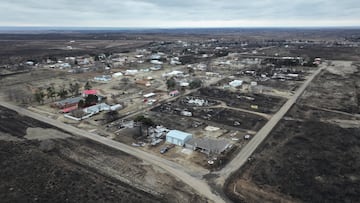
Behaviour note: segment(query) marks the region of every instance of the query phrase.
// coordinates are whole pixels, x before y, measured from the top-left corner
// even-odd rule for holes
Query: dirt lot
[[[186,109],[181,103],[175,102],[166,103],[152,109],[152,111],[168,114],[177,115],[181,116],[181,111],[185,110],[192,113],[192,117],[199,119],[204,122],[216,123],[217,126],[222,127],[229,126],[233,128],[239,128],[239,129],[256,131],[260,129],[267,121],[265,118],[252,114],[234,110],[235,109],[228,109],[220,106],[214,107],[208,106],[210,107],[196,107],[187,105]],[[182,101],[182,99],[179,100]]]
[[[44,202],[78,202],[86,201],[91,202],[95,201],[110,202],[180,202],[205,202],[206,200],[194,193],[189,187],[170,176],[162,170],[123,153],[85,139],[81,139],[61,132],[35,120],[22,116],[1,107],[0,127],[0,163],[2,169],[0,173],[0,194],[2,201],[7,202],[39,201]]]
[[[340,61],[335,61],[331,63],[335,66],[330,66],[327,70],[317,77],[316,82],[311,84],[309,88],[305,93],[301,100],[301,103],[309,105],[333,110],[337,110],[349,113],[360,113],[359,99],[360,97],[360,81],[359,79],[360,75],[360,71],[359,66],[352,65],[352,62]]]
[[[285,103],[286,99],[284,98],[258,94],[249,94],[234,92],[229,91],[216,88],[203,88],[194,94],[194,96],[202,95],[201,96],[211,99],[219,100],[225,102],[227,106],[245,109],[265,113],[274,113]],[[257,105],[258,109],[251,108],[251,105]]]

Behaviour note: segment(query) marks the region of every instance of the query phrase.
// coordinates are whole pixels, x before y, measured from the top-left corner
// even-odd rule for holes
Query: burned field
[[[2,169],[0,173],[0,197],[3,202],[32,202],[36,201],[45,202],[93,202],[97,201],[106,202],[176,202],[178,198],[191,202],[206,202],[203,198],[197,195],[187,186],[165,173],[129,155],[94,142],[61,132],[45,124],[27,117],[19,115],[13,111],[1,107],[0,127],[0,164]],[[174,189],[173,193],[168,193]]]
[[[340,111],[350,113],[360,114],[360,82],[359,78],[360,76],[359,65],[353,64],[351,62],[335,61],[334,60],[333,65],[316,78],[316,82],[310,85],[309,89],[302,98],[301,102],[306,105]]]
[[[278,111],[282,105],[286,102],[285,98],[266,95],[259,94],[243,93],[233,92],[216,88],[202,88],[197,92],[192,95],[195,96],[202,96],[206,98],[217,100],[225,102],[227,106],[249,110],[264,113],[274,113]]]
[[[358,136],[360,132],[358,128],[342,128],[338,126],[318,121],[283,121],[270,136],[267,141],[254,156],[255,160],[245,166],[237,181],[232,181],[228,186],[227,191],[233,191],[235,186],[238,192],[248,200],[261,201],[275,201],[284,200],[310,202],[359,202],[360,174],[358,170],[360,161],[359,159],[360,139]],[[264,192],[257,195],[256,200],[250,193],[260,189]],[[234,194],[230,194],[235,200],[239,200]]]
[[[15,137],[18,138],[23,138],[26,134],[26,132],[27,128],[31,127],[36,128],[34,127],[48,128],[52,128],[52,126],[30,118],[25,116],[22,116],[16,113],[15,111],[9,110],[1,106],[0,107],[0,132],[3,133],[10,134]]]
[[[164,114],[176,115],[190,118],[194,118],[199,119],[204,122],[209,122],[213,125],[221,127],[229,126],[232,128],[237,128],[239,129],[257,131],[266,123],[267,119],[257,115],[236,110],[227,108],[221,105],[221,102],[214,100],[208,100],[201,97],[196,97],[188,96],[190,97],[180,98],[175,101],[166,103],[156,107],[151,110],[157,112]]]
[[[38,142],[25,142],[17,143],[0,141],[1,151],[1,167],[2,169],[0,174],[1,184],[0,188],[2,201],[7,202],[31,202],[35,201],[46,202],[52,202],[63,201],[70,202],[93,201],[120,202],[126,202],[130,201],[139,202],[143,201],[156,202],[161,200],[147,194],[120,182],[111,179],[70,161],[65,160],[54,153],[49,154],[45,153],[38,149]]]

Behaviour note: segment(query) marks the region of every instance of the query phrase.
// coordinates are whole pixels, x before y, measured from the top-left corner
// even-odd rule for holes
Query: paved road
[[[198,193],[215,202],[226,202],[218,195],[213,193],[210,188],[206,181],[201,177],[209,172],[206,170],[197,170],[199,171],[190,170],[178,164],[159,157],[130,146],[112,140],[77,128],[38,114],[17,106],[1,101],[0,100],[0,105],[10,109],[14,110],[20,114],[24,115],[49,124],[57,127],[75,135],[87,138],[124,152],[134,156],[149,163],[162,168],[167,171],[174,176],[190,186],[195,189]]]
[[[326,67],[321,67],[312,74],[300,87],[295,93],[281,108],[277,113],[272,116],[272,117],[266,124],[250,141],[239,153],[234,159],[221,170],[215,173],[219,175],[219,178],[216,179],[217,184],[223,185],[228,178],[242,166],[246,163],[248,159],[254,152],[259,145],[263,142],[273,129],[284,116],[297,100],[315,77],[317,75]]]

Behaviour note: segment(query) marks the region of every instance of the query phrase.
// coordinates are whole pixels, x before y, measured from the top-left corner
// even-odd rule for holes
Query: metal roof
[[[67,99],[55,102],[55,104],[60,105],[73,104],[77,103],[81,100],[85,98],[81,97],[75,97],[73,98],[67,98]]]
[[[190,140],[186,143],[186,144],[205,150],[209,152],[211,151],[212,152],[220,154],[230,146],[230,142],[226,140],[222,139],[217,140],[206,138],[194,138]]]
[[[191,138],[192,136],[192,134],[184,132],[177,130],[171,130],[167,135],[167,137],[170,137],[181,140],[184,140],[190,136]]]

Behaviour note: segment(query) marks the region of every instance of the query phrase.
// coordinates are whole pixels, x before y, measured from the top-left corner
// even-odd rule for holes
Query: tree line
[[[45,98],[50,99],[53,101],[58,98],[64,99],[69,96],[75,96],[80,94],[80,89],[81,87],[79,83],[69,83],[68,87],[65,86],[67,85],[61,85],[57,90],[53,84],[47,88],[43,88],[41,87],[36,90],[33,95],[36,102],[43,104],[45,100]],[[88,82],[85,84],[83,89],[88,90],[92,88],[91,84]]]

